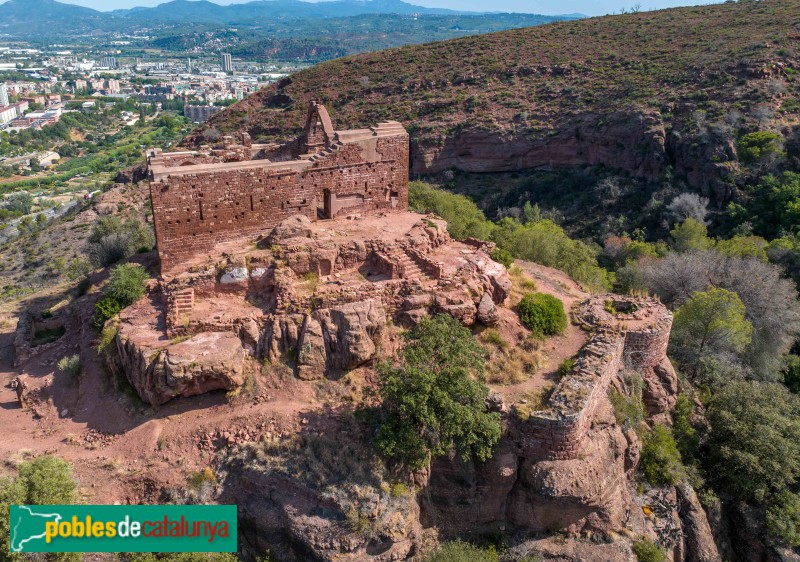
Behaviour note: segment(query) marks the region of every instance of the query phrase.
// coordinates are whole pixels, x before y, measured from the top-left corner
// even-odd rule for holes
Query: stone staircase
[[[171,294],[168,303],[168,330],[170,332],[181,329],[184,321],[192,311],[194,307],[195,295],[193,288],[187,288],[175,292]]]
[[[398,251],[396,254],[397,263],[399,267],[400,277],[404,279],[435,279],[435,277],[427,264],[416,256],[405,251]]]
[[[344,146],[344,144],[338,141],[333,141],[331,145],[308,157],[308,160],[312,162],[318,162],[326,159],[336,152]]]

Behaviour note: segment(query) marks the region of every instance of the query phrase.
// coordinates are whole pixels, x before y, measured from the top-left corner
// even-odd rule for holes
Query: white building
[[[222,68],[224,72],[233,72],[234,69],[232,59],[232,55],[228,53],[222,53],[221,57],[222,59]]]
[[[8,92],[8,87],[4,84],[0,84],[0,107],[5,107],[10,105],[9,97]]]

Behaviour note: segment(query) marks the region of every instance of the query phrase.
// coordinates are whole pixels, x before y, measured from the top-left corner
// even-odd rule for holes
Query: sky
[[[690,0],[686,1],[676,0],[405,0],[406,2],[427,7],[438,7],[469,11],[504,11],[534,13],[550,15],[554,14],[581,13],[592,16],[617,13],[623,8],[627,9],[636,4],[640,4],[642,10],[715,3],[709,0]],[[105,11],[121,8],[129,8],[137,6],[153,6],[166,2],[166,0],[59,0],[64,2],[86,6]],[[220,4],[242,3],[250,0],[213,0]]]

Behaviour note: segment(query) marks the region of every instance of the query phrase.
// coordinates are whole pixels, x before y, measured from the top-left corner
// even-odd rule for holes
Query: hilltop
[[[787,138],[793,135],[797,117],[798,32],[795,23],[800,15],[800,1],[740,2],[570,21],[348,57],[324,63],[294,75],[226,110],[184,142],[203,143],[204,130],[234,131],[245,127],[255,139],[273,139],[296,132],[309,99],[317,99],[329,106],[338,126],[357,127],[388,119],[400,120],[412,133],[412,173],[433,174],[452,168],[469,172],[506,172],[537,168],[579,169],[587,165],[603,166],[652,183],[672,174],[721,203],[736,196],[739,167],[736,140],[741,134],[757,130],[779,130]]]

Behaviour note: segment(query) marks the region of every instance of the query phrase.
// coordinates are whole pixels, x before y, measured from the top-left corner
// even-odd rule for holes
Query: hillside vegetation
[[[652,184],[666,179],[684,181],[686,189],[699,190],[721,204],[744,195],[746,183],[753,173],[762,173],[767,156],[740,143],[745,134],[769,132],[778,135],[792,157],[798,113],[797,88],[799,1],[787,0],[733,3],[630,14],[557,23],[337,59],[293,75],[216,116],[206,127],[226,132],[246,128],[257,139],[280,140],[299,133],[308,101],[314,99],[327,103],[338,128],[364,127],[389,118],[403,122],[412,135],[412,171],[424,175],[454,168],[469,172],[509,172],[538,168],[580,169],[586,165],[604,167]],[[559,187],[550,182],[530,198],[551,194]],[[185,143],[203,142],[202,128]]]

